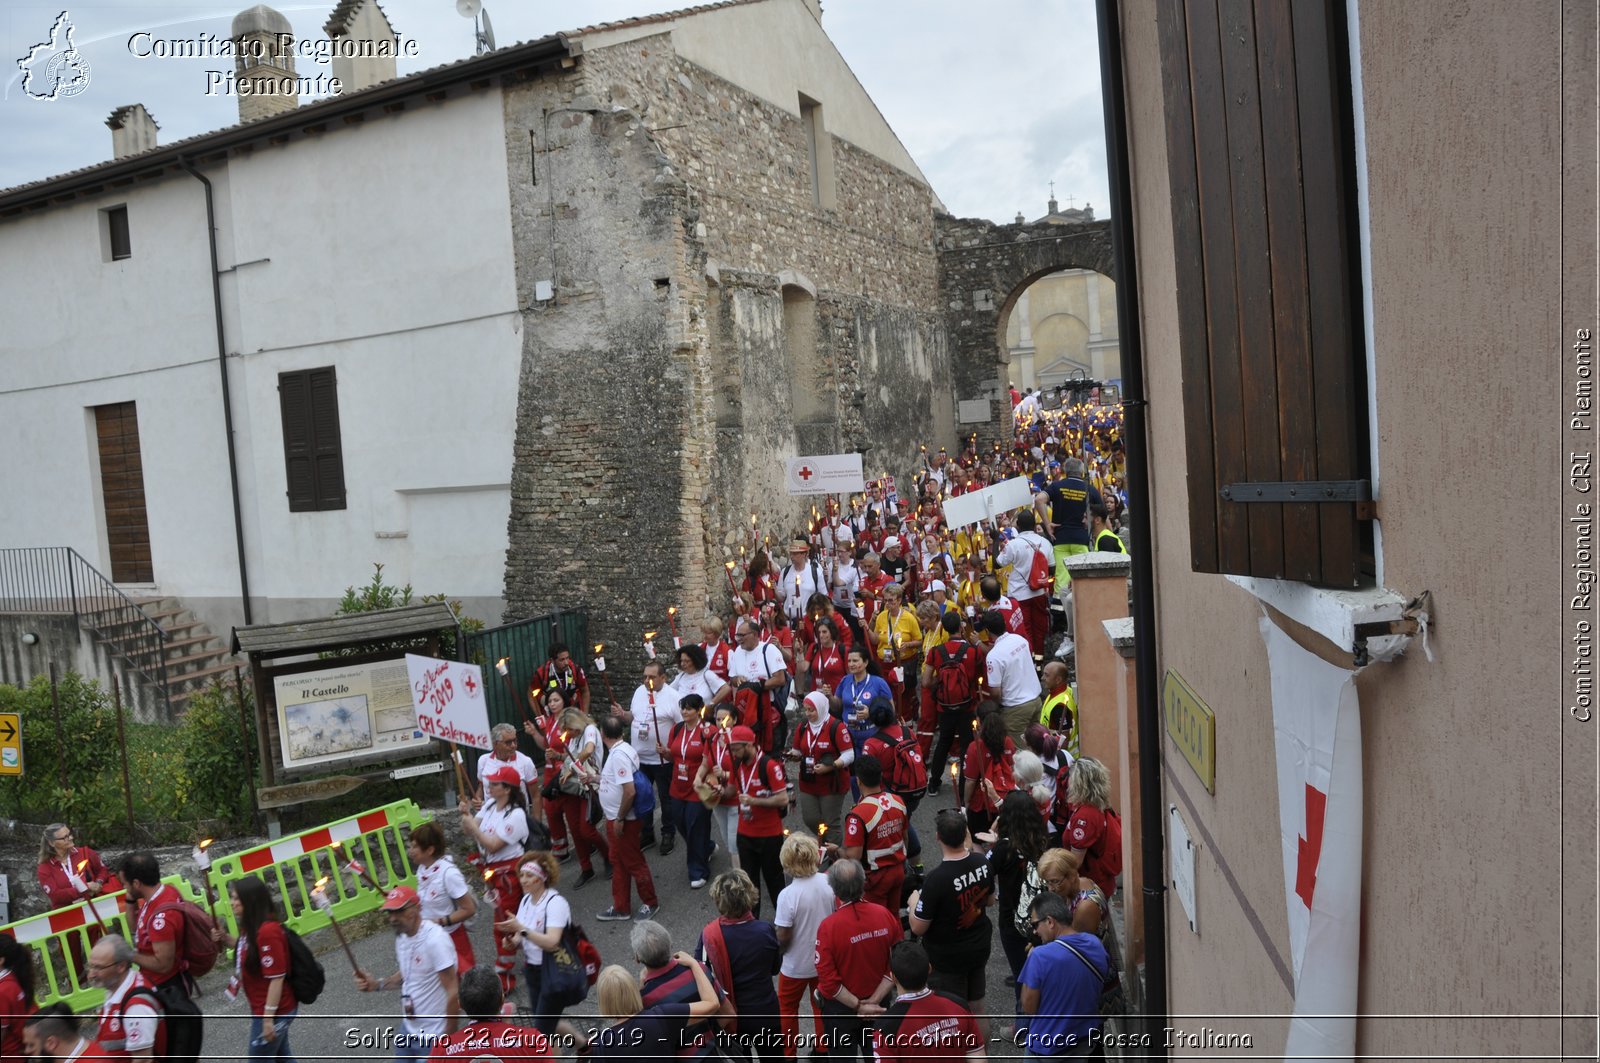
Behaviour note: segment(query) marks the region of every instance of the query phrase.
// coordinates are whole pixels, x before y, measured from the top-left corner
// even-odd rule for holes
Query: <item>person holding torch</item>
[[[529,835],[522,779],[516,768],[508,765],[493,772],[486,780],[487,797],[475,817],[464,799],[459,803],[463,831],[477,843],[481,855],[496,922],[504,921],[514,913],[522,895],[515,869]],[[516,949],[497,938],[496,968],[508,995],[516,989]],[[455,948],[446,935],[454,965]]]

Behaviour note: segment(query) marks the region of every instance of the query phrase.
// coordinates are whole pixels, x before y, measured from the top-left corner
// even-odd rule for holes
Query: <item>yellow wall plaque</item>
[[[1213,712],[1174,669],[1166,671],[1162,694],[1163,709],[1168,734],[1199,777],[1209,792],[1215,793],[1215,718]]]

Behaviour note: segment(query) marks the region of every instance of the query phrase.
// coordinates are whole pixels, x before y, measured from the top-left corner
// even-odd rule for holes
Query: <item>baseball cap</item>
[[[385,896],[381,909],[385,911],[398,911],[418,901],[418,896],[414,888],[402,885],[393,888]]]
[[[486,777],[487,781],[513,786],[519,785],[522,781],[520,774],[515,767],[508,766],[497,769]]]
[[[755,744],[756,738],[753,730],[749,726],[740,725],[732,728],[729,737],[730,744],[744,743]]]
[[[883,548],[887,550],[892,547],[899,547],[903,545],[899,537],[891,535],[884,539]]]
[[[940,580],[935,580],[930,583],[929,589],[930,593],[937,591],[947,591],[948,589],[944,581]]]

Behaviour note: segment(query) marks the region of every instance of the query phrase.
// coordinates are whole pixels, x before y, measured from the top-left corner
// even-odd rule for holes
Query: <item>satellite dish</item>
[[[468,18],[476,18],[482,6],[481,0],[456,0],[455,8],[460,16]]]
[[[496,46],[491,20],[487,10],[481,10],[480,21],[477,39],[477,53],[481,54],[485,52],[494,50]],[[480,0],[470,0],[476,5]]]

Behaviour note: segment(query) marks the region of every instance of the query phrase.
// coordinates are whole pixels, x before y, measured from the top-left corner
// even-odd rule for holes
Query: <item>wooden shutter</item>
[[[1357,298],[1354,192],[1344,7],[1338,0],[1184,0],[1157,5],[1170,176],[1194,570],[1353,586],[1361,576],[1362,532],[1357,517],[1367,459],[1360,308]],[[1238,501],[1249,497],[1326,497],[1313,481],[1354,499],[1315,504]]]
[[[291,512],[342,509],[346,507],[335,370],[331,367],[279,374],[279,387],[286,465],[287,495]]]

